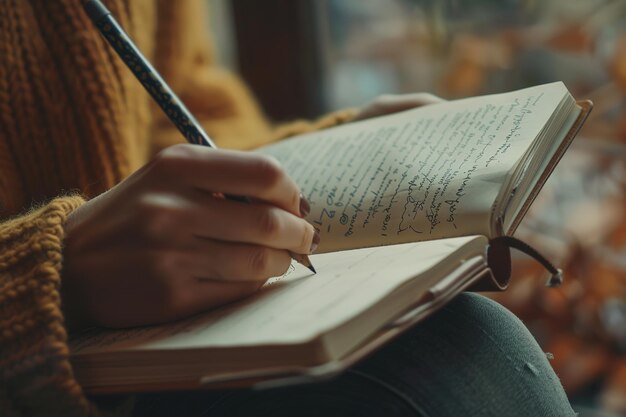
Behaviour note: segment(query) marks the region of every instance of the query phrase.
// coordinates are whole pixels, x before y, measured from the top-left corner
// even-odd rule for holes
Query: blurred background
[[[510,291],[492,296],[522,317],[549,356],[580,416],[626,416],[626,218],[624,214],[626,177],[626,0],[215,0],[210,0],[210,22],[223,64],[240,73],[257,95],[270,119],[278,121],[317,116],[338,108],[358,106],[383,93],[433,92],[447,99],[512,90],[562,79],[575,97],[592,99],[596,105],[588,122],[538,198],[516,235],[537,247],[565,271],[565,283],[560,289],[546,289],[544,270],[524,256],[517,257]]]

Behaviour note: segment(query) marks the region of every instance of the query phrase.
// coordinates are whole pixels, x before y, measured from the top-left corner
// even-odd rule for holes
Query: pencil
[[[195,118],[156,70],[141,52],[104,4],[98,0],[84,0],[83,3],[86,13],[103,36],[164,112],[188,141],[190,143],[217,149],[217,147]],[[291,253],[292,258],[305,266],[314,273],[316,272],[307,255]],[[226,195],[227,199],[243,202],[250,202],[246,197]]]

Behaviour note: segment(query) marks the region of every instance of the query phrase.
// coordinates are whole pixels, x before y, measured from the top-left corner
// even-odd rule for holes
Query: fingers
[[[288,251],[270,248],[258,245],[224,242],[207,239],[203,239],[194,250],[174,255],[179,259],[174,264],[190,276],[205,280],[232,282],[252,282],[263,283],[269,278],[281,275],[288,269],[292,261]]]
[[[312,225],[302,218],[282,209],[263,202],[238,202],[212,196],[199,190],[189,190],[186,196],[168,193],[154,193],[145,195],[136,203],[141,206],[134,210],[141,214],[127,223],[127,229],[135,232],[132,236],[140,236],[136,241],[128,238],[128,243],[146,244],[171,248],[186,248],[197,245],[197,238],[206,238],[229,242],[239,242],[266,246],[270,248],[287,250],[301,254],[311,254],[314,242],[319,244],[319,236]]]
[[[173,274],[185,274],[185,278],[180,278],[172,295],[171,314],[176,317],[182,317],[204,311],[211,308],[241,299],[255,292],[271,277],[281,275],[287,271],[291,262],[289,254],[285,251],[272,249],[254,245],[234,244],[212,241],[205,241],[201,249],[191,252],[180,254],[164,264],[174,265],[176,269]]]
[[[446,100],[429,93],[410,93],[412,94],[388,95],[384,95],[379,98],[380,102],[379,103],[381,107],[393,109],[395,108],[402,109],[407,109],[442,102]]]
[[[243,298],[258,290],[270,277],[282,275],[289,267],[291,260],[287,251],[271,249],[253,245],[236,244],[214,241],[203,241],[197,248],[177,251],[169,249],[152,249],[122,250],[111,248],[81,258],[82,266],[90,272],[75,282],[74,291],[78,294],[92,294],[78,298],[77,310],[90,322],[109,327],[123,327],[171,321]]]
[[[300,254],[310,254],[316,232],[312,225],[303,219],[289,212],[271,205],[257,202],[245,203],[215,198],[198,193],[195,197],[196,203],[185,218],[189,220],[188,228],[195,236],[230,242],[243,242],[265,246],[269,248],[288,250]]]
[[[368,105],[357,115],[356,120],[360,120],[384,115],[419,107],[426,105],[439,103],[446,100],[432,94],[426,93],[413,93],[409,94],[389,95],[382,95],[375,99],[372,103]]]
[[[243,196],[264,201],[288,211],[297,216],[301,216],[301,197],[299,188],[274,159],[261,155],[244,152],[218,150],[192,145],[175,145],[161,152],[152,163],[152,168],[163,172],[162,179],[174,178],[188,186],[214,193],[222,193],[228,195]]]

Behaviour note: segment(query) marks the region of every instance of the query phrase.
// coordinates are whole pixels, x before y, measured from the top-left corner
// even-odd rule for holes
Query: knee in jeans
[[[545,355],[521,320],[500,304],[486,297],[472,293],[463,293],[440,311],[434,318],[432,325],[436,326],[443,321],[456,324],[453,328],[460,333],[456,336],[465,343],[483,344],[486,351],[496,349],[497,351],[515,357],[542,357],[545,361]]]

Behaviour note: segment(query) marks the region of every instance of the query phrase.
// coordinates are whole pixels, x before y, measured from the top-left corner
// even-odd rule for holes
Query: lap
[[[270,416],[274,417],[291,416],[360,416],[379,417],[480,415],[485,416],[574,416],[563,390],[546,357],[522,323],[508,311],[493,301],[475,294],[462,294],[440,311],[352,369],[331,381],[266,391],[239,390],[144,394],[137,396],[135,416],[229,417]]]

